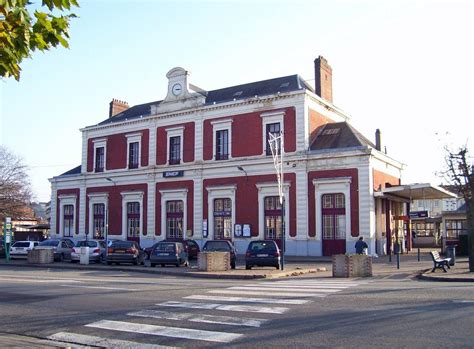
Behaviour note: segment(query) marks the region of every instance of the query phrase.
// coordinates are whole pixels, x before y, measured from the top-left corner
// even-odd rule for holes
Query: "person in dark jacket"
[[[366,242],[364,241],[362,235],[357,242],[356,241],[356,245],[355,243],[356,254],[364,254],[364,249],[368,249],[368,246]]]

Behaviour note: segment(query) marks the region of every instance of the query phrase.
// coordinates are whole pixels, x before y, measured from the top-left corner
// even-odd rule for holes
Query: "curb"
[[[185,277],[211,279],[267,279],[289,277],[312,273],[316,273],[318,269],[298,269],[271,274],[270,273],[233,275],[231,274],[203,274],[194,271],[178,273],[176,272],[164,270],[148,268],[150,270],[144,269],[138,269],[122,268],[118,266],[110,268],[94,266],[68,265],[42,264],[14,264],[0,263],[0,267],[5,266],[24,268],[51,269],[76,270],[86,271],[90,270],[97,271],[112,271],[127,272],[147,274],[164,275],[180,277],[180,276]]]
[[[453,277],[448,278],[448,277],[435,276],[425,275],[426,271],[422,273],[421,273],[416,277],[421,280],[427,281],[444,282],[474,282],[474,278]]]

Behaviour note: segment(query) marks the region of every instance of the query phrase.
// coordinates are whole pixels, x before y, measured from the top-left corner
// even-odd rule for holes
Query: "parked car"
[[[158,243],[165,242],[179,242],[183,244],[184,248],[188,255],[189,260],[193,259],[197,259],[198,254],[200,250],[199,246],[196,241],[185,239],[187,240],[179,239],[166,239],[164,240],[156,243],[149,247],[145,248],[145,252],[147,256],[147,259],[150,259],[151,251],[155,248]]]
[[[155,267],[157,263],[163,267],[167,264],[171,264],[177,267],[183,265],[188,266],[189,262],[188,259],[188,255],[182,242],[159,242],[153,246],[155,246],[150,255],[150,263],[151,267]]]
[[[81,240],[76,243],[71,253],[71,262],[76,262],[80,261],[80,253],[82,247],[89,247],[89,261],[101,262],[105,259],[106,245],[105,241],[99,240]]]
[[[277,268],[275,269],[280,269],[280,251],[275,241],[271,240],[256,240],[249,243],[246,253],[245,258],[246,269],[250,269],[254,266],[269,266]]]
[[[45,240],[39,243],[34,249],[53,249],[54,259],[61,262],[65,260],[70,260],[73,247],[74,247],[74,243],[71,239],[66,238],[54,239]]]
[[[202,249],[203,252],[229,252],[230,254],[230,260],[231,268],[234,269],[236,268],[236,252],[237,252],[234,246],[231,241],[225,240],[208,240],[204,245]]]
[[[38,241],[17,241],[11,246],[10,251],[10,257],[11,259],[20,258],[27,258],[28,254],[29,251],[33,249],[33,247],[37,246],[39,243]]]
[[[144,263],[145,257],[145,253],[143,249],[139,245],[136,241],[120,241],[116,240],[108,247],[107,258],[107,264],[110,265],[113,263],[119,264],[122,263],[131,263],[136,265]]]

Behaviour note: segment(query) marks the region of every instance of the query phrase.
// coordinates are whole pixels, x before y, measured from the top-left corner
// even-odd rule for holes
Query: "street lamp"
[[[248,174],[246,170],[241,166],[238,166],[237,169],[245,173],[246,179],[247,182],[248,180]]]

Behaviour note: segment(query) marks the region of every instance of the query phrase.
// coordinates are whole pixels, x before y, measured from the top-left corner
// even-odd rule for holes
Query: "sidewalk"
[[[33,337],[23,336],[14,334],[0,333],[0,346],[3,348],[41,348],[45,349],[54,348],[79,348],[80,346],[73,345],[69,345],[65,346],[65,343],[60,343]]]
[[[271,268],[254,268],[250,270],[245,270],[243,259],[239,256],[237,262],[237,269],[220,272],[205,272],[197,270],[196,261],[192,262],[189,268],[183,267],[179,268],[173,267],[157,267],[151,268],[148,263],[144,266],[135,266],[129,265],[111,266],[99,264],[81,265],[67,262],[61,263],[56,262],[51,264],[28,264],[26,260],[16,260],[6,263],[4,259],[0,260],[0,267],[5,266],[29,268],[76,270],[117,271],[133,273],[142,273],[183,277],[211,278],[220,279],[262,279],[279,278],[304,275],[315,277],[332,277],[332,266],[330,257],[287,257],[284,271]],[[425,252],[420,255],[420,262],[417,258],[417,252],[406,254],[401,254],[399,268],[397,268],[397,257],[392,255],[391,262],[389,256],[373,257],[373,277],[380,278],[391,278],[418,277],[424,280],[437,281],[474,282],[474,273],[470,273],[468,269],[468,257],[457,257],[455,265],[445,273],[438,270],[432,274],[433,263],[429,254]]]

